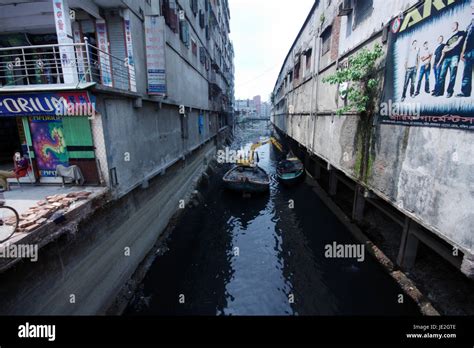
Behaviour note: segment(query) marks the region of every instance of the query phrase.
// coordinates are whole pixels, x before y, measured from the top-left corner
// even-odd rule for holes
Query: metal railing
[[[85,43],[26,46],[6,48],[0,48],[0,88],[10,86],[51,85],[51,84],[76,85],[82,83],[93,82],[106,86],[123,90],[134,91],[136,85],[134,69],[130,65],[127,58],[118,58],[90,44],[86,41]]]

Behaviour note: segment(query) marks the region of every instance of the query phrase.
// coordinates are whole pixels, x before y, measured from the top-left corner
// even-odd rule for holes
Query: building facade
[[[472,149],[474,142],[471,87],[472,77],[472,4],[471,0],[445,1],[430,1],[404,0],[390,1],[354,0],[336,1],[323,0],[316,1],[289,52],[283,64],[273,91],[272,121],[280,132],[296,142],[317,165],[313,174],[318,178],[320,170],[327,170],[330,178],[330,193],[335,194],[338,182],[350,183],[354,190],[353,219],[362,219],[365,202],[378,207],[389,206],[383,210],[404,228],[400,236],[399,264],[409,264],[408,255],[415,256],[418,242],[425,244],[470,277],[474,276],[474,237],[472,227],[474,223],[472,186],[474,163],[468,149]],[[349,111],[338,117],[335,112],[347,104],[346,85],[334,85],[324,82],[325,78],[350,64],[350,60],[363,49],[372,49],[378,43],[384,52],[379,62],[380,93],[377,97],[376,116],[367,123],[357,112]],[[443,47],[448,47],[451,51],[443,54]]]
[[[56,165],[78,165],[88,185],[107,184],[117,196],[121,196],[146,182],[211,139],[232,124],[234,83],[233,46],[229,39],[230,14],[227,0],[129,0],[125,1],[85,0],[63,0],[19,1],[1,0],[2,12],[0,16],[0,131],[3,135],[0,153],[0,166],[11,166],[13,153],[19,151],[28,156],[31,167],[30,176],[20,179],[25,182],[57,183]]]

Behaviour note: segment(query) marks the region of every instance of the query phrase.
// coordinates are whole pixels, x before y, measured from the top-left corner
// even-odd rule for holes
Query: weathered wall
[[[463,130],[385,125],[376,125],[371,131],[374,140],[368,162],[368,177],[363,181],[359,176],[362,156],[361,123],[358,115],[335,116],[335,111],[343,105],[336,87],[323,82],[323,78],[335,72],[338,59],[320,59],[321,40],[318,36],[313,45],[316,69],[309,72],[315,78],[286,88],[275,101],[281,107],[274,108],[272,118],[275,125],[311,151],[350,177],[365,185],[378,195],[440,237],[469,254],[474,253],[474,236],[472,227],[474,223],[474,159],[468,155],[474,144],[473,132]],[[308,28],[313,24],[318,24],[321,13],[325,14],[326,20],[319,30],[332,23],[340,38],[338,43],[339,59],[346,59],[348,54],[354,54],[353,48],[372,47],[376,42],[381,43],[382,24],[386,24],[396,15],[417,1],[395,1],[391,2],[373,1],[370,19],[364,18],[355,25],[348,23],[356,18],[342,17],[340,28],[335,24],[336,8],[316,6],[286,60],[274,91],[275,95],[288,71],[293,68],[293,51],[310,41],[308,36],[319,31]],[[289,114],[289,105],[293,106],[294,114]],[[348,36],[348,24],[354,29]]]
[[[135,109],[132,99],[101,95],[97,97],[98,107],[101,112],[101,117],[105,140],[108,145],[107,152],[108,169],[113,169],[117,172],[118,186],[113,188],[118,196],[122,195],[158,173],[184,156],[189,152],[216,134],[216,127],[209,113],[203,112],[203,126],[200,134],[199,129],[199,111],[186,109],[186,117],[179,114],[178,107],[172,105],[162,104],[161,110],[157,102],[143,101],[142,107]],[[183,139],[182,126],[183,121],[188,123],[188,137]]]
[[[140,263],[151,249],[173,215],[177,211],[180,200],[186,198],[215,152],[215,144],[211,141],[185,162],[181,162],[170,168],[166,175],[153,180],[147,189],[138,188],[126,196],[103,207],[99,207],[89,219],[80,224],[78,231],[72,231],[39,251],[38,263],[25,262],[20,263],[0,275],[0,315],[87,315],[104,314],[123,286],[130,278]],[[75,303],[70,303],[71,295],[75,296]],[[126,248],[129,248],[130,256],[125,255]]]

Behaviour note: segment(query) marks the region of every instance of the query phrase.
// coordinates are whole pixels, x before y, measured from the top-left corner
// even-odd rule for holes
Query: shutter
[[[106,20],[110,44],[110,54],[119,59],[112,58],[112,63],[113,67],[121,63],[121,67],[113,69],[113,74],[114,86],[120,89],[129,90],[129,79],[127,70],[125,67],[125,63],[127,55],[126,51],[125,38],[124,25],[123,18],[116,12],[106,14]]]

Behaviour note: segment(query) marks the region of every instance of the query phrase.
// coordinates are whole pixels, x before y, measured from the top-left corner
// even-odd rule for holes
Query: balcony
[[[19,91],[29,91],[77,89],[85,89],[95,84],[126,91],[134,91],[136,85],[134,69],[127,64],[128,60],[116,57],[98,48],[87,43],[65,44],[29,46],[6,48],[0,48],[0,92]]]

